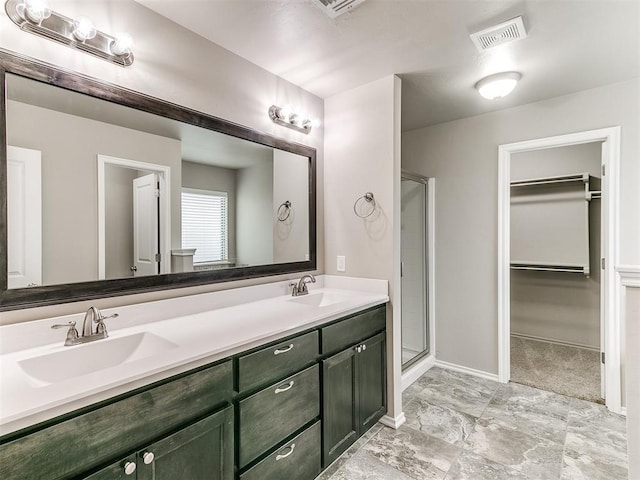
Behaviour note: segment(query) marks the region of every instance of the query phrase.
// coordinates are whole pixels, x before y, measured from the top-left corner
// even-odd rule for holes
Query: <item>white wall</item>
[[[302,261],[309,258],[309,205],[308,182],[300,180],[308,178],[308,158],[280,150],[274,148],[273,153],[273,209],[272,213],[273,243],[273,259],[275,263]],[[288,218],[282,222],[277,219],[278,210],[281,204],[286,201],[291,201],[291,207]]]
[[[134,257],[133,208],[133,181],[140,175],[140,171],[110,164],[106,164],[105,170],[105,279],[111,279],[132,277],[133,273],[130,268],[133,264]]]
[[[7,134],[8,144],[42,151],[42,233],[43,285],[98,280],[98,155],[102,155],[169,166],[171,170],[172,236],[173,248],[179,247],[180,237],[180,181],[181,145],[180,141],[9,100],[7,104]]]
[[[401,413],[400,360],[401,349],[399,317],[395,313],[400,307],[394,296],[399,293],[400,193],[400,79],[393,75],[325,99],[325,235],[326,273],[389,280],[392,303],[387,309],[388,388],[388,414],[396,419]],[[374,194],[378,209],[369,219],[356,218],[353,208],[355,200],[369,191]],[[336,255],[346,256],[346,273],[336,272]]]
[[[71,17],[83,15],[92,18],[98,29],[112,33],[127,31],[134,35],[135,47],[135,62],[131,67],[123,68],[87,54],[22,31],[8,19],[3,8],[0,12],[0,45],[4,49],[44,61],[121,86],[216,116],[292,141],[317,148],[318,202],[322,206],[323,192],[323,124],[316,125],[308,136],[273,124],[266,113],[271,104],[293,106],[308,113],[311,118],[324,119],[323,100],[243,59],[143,7],[132,0],[95,0],[90,2],[79,0],[68,0],[55,6],[64,14]],[[3,313],[0,322],[4,324],[78,312],[92,305],[104,308],[245,285],[275,281],[274,277],[265,278],[94,300]],[[318,271],[323,272],[323,213],[321,207],[318,212]],[[300,276],[296,274],[281,277],[292,278]]]
[[[640,80],[636,79],[544,101],[437,125],[404,133],[402,141],[403,168],[437,179],[435,223],[436,227],[436,301],[437,359],[495,374],[498,370],[497,293],[497,219],[498,145],[568,133],[618,125],[622,127],[620,187],[621,208],[620,235],[620,263],[640,264],[640,223],[636,214],[640,209],[640,195],[639,128]]]
[[[273,157],[270,151],[267,156],[253,166],[238,170],[236,177],[236,252],[238,265],[259,265],[273,263],[273,198]]]
[[[626,380],[627,392],[627,434],[629,461],[629,479],[640,478],[640,376],[637,369],[627,369]],[[640,365],[640,350],[638,346],[640,342],[640,283],[633,287],[626,287],[625,317],[627,321],[626,351],[629,352],[627,361],[629,365]]]
[[[589,254],[590,274],[587,278],[583,274],[511,270],[511,333],[551,340],[599,349],[600,345],[600,268],[599,263],[601,255],[600,229],[601,225],[601,200],[595,199],[589,202]],[[584,144],[517,153],[511,156],[511,180],[519,180],[582,173],[588,173],[595,178],[591,185],[591,190],[599,190],[601,170],[601,155],[602,141]],[[569,235],[572,240],[585,242],[584,238],[576,239]],[[512,242],[516,241],[513,236],[512,228]]]

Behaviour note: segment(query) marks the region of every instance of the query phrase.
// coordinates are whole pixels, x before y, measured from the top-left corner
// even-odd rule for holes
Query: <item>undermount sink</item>
[[[289,301],[297,303],[320,308],[336,304],[348,300],[350,296],[331,292],[320,292],[292,298]]]
[[[28,375],[39,382],[47,384],[56,383],[108,368],[156,355],[177,347],[176,344],[149,332],[144,332],[117,338],[110,338],[76,346],[67,347],[63,350],[52,353],[25,359],[17,362],[21,369]]]

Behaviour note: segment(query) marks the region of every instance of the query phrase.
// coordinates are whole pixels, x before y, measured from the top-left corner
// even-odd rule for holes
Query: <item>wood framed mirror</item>
[[[316,149],[297,144],[203,113],[28,58],[0,51],[2,102],[0,116],[0,311],[312,270],[316,270]]]

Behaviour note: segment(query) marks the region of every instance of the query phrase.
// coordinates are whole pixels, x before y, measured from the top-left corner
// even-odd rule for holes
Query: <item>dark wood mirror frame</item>
[[[86,76],[26,57],[0,50],[0,256],[0,311],[5,311],[92,299],[201,285],[267,276],[316,270],[316,149],[294,143],[209,115]],[[6,73],[15,74],[136,109],[307,157],[309,161],[309,260],[297,262],[241,267],[209,271],[165,274],[143,277],[94,281],[26,288],[8,289],[7,166]]]

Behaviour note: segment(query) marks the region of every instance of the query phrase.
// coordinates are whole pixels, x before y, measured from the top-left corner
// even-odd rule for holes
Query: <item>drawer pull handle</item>
[[[126,476],[132,475],[136,470],[136,464],[133,462],[126,462],[124,466],[124,471]]]
[[[295,448],[295,444],[291,444],[288,448],[289,448],[289,451],[287,453],[283,454],[278,454],[276,457],[276,461],[289,457],[293,452]]]
[[[292,381],[290,381],[286,387],[279,387],[275,389],[275,394],[277,394],[285,392],[289,390],[293,387],[294,383],[293,379]]]
[[[294,344],[289,344],[288,346],[283,348],[279,348],[274,351],[274,355],[277,355],[289,352],[291,350],[294,348]]]
[[[151,464],[154,460],[154,458],[155,458],[153,453],[146,451],[142,456],[143,462],[147,465]]]

